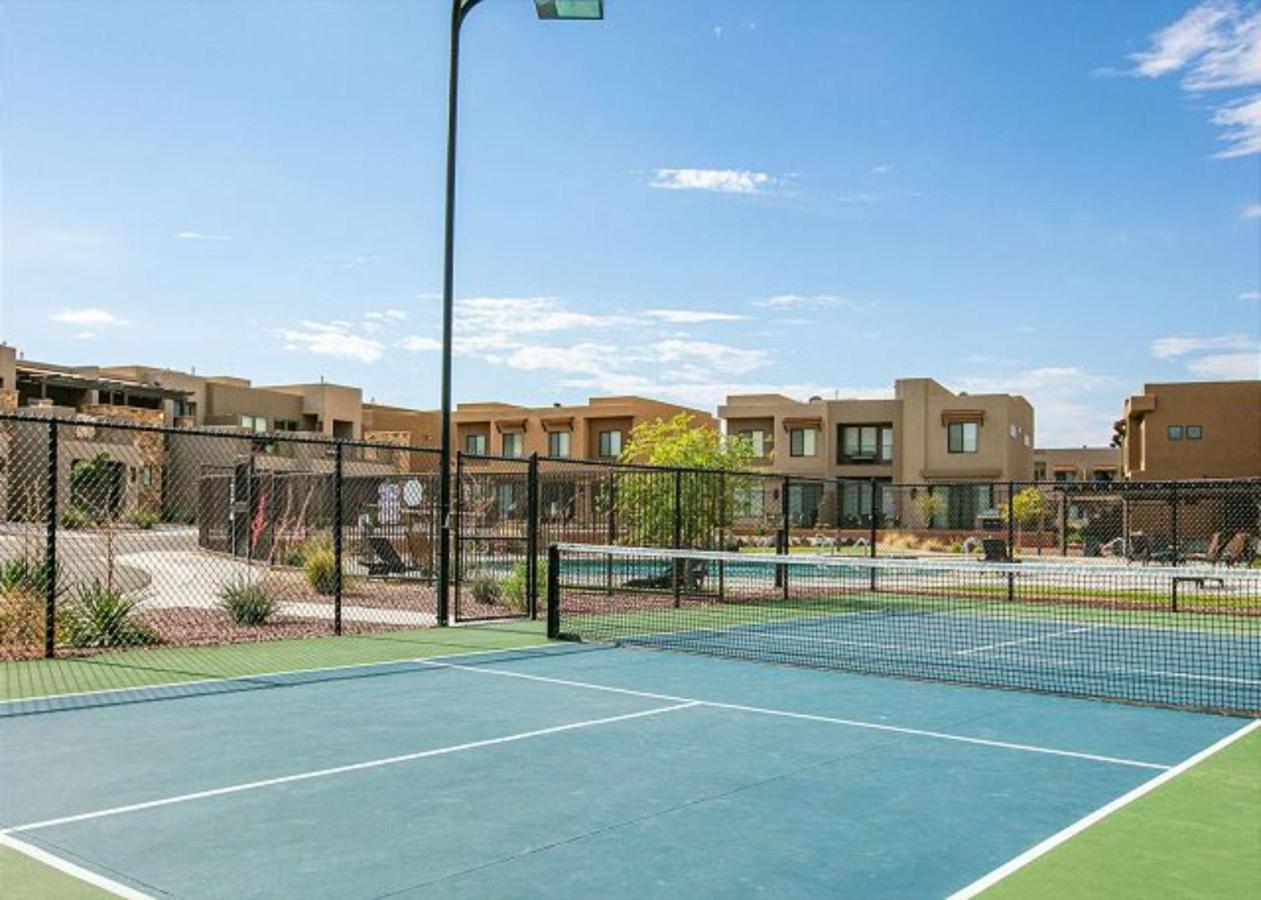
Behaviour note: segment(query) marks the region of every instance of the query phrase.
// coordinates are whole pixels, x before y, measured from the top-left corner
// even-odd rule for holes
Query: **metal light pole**
[[[451,469],[452,447],[451,420],[451,387],[452,365],[454,228],[458,86],[460,34],[464,18],[483,0],[452,0],[450,43],[445,207],[442,345],[439,511],[440,523],[437,595],[437,617],[439,625],[447,625],[449,620],[449,596],[451,569]],[[603,0],[534,0],[538,18],[546,20],[598,20],[603,18]]]

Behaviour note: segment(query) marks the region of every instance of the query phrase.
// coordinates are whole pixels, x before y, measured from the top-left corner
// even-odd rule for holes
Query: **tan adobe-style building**
[[[640,424],[670,419],[682,413],[689,415],[695,427],[718,428],[713,415],[695,409],[635,396],[591,397],[586,405],[527,407],[498,402],[460,403],[452,416],[456,448],[464,454],[524,457],[535,453],[547,457],[613,461],[620,457],[633,429]]]
[[[802,402],[777,394],[731,395],[718,411],[728,434],[748,438],[765,469],[820,481],[789,486],[789,507],[793,517],[807,522],[819,516],[828,494],[827,483],[840,482],[838,521],[854,525],[870,519],[873,484],[925,485],[926,492],[946,495],[936,518],[949,527],[972,528],[978,516],[994,511],[993,483],[1033,477],[1034,412],[1028,401],[1018,395],[954,393],[930,378],[897,379],[891,399],[825,399],[818,397]],[[893,493],[881,490],[884,516],[897,515]]]
[[[1122,450],[1118,447],[1092,447],[1085,446],[1074,448],[1035,448],[1033,480],[1041,482],[1108,482],[1119,481],[1122,476]]]
[[[1142,393],[1126,399],[1123,418],[1116,423],[1116,439],[1121,448],[1124,478],[1139,481],[1261,477],[1261,379],[1223,382],[1146,383]]]

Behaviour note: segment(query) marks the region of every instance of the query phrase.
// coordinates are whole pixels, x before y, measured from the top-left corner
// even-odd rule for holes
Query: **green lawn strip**
[[[92,656],[0,662],[0,700],[135,687],[349,665],[366,664],[430,656],[512,648],[538,644],[546,641],[542,623],[514,622],[452,628],[424,628],[365,635],[286,640],[198,647],[154,647]]]
[[[1261,897],[1261,754],[1261,733],[1259,729],[1109,816],[997,884],[982,896],[995,900],[1076,897],[1122,898],[1173,897]]]
[[[43,900],[48,897],[60,900],[94,900],[114,896],[105,891],[50,867],[7,846],[0,846],[0,893],[8,900]]]
[[[1230,637],[1261,638],[1261,618],[1223,615],[1177,613],[1152,610],[1114,609],[1102,606],[1020,602],[963,600],[947,597],[937,598],[915,594],[865,593],[806,600],[771,600],[751,602],[686,602],[681,608],[629,609],[624,611],[584,614],[562,614],[561,631],[629,635],[746,625],[887,610],[932,613],[959,613],[998,623],[1050,620],[1068,626],[1079,624],[1221,633]]]

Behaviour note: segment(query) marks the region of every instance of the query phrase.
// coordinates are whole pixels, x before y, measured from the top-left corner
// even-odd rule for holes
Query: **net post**
[[[554,543],[548,547],[546,602],[546,611],[547,637],[554,640],[560,637],[559,579],[560,561],[560,550],[558,545]]]
[[[333,514],[332,518],[334,563],[333,584],[333,630],[335,635],[342,635],[343,564],[343,460],[344,446],[340,440],[334,444],[334,469]]]
[[[44,572],[45,610],[44,657],[51,658],[55,655],[57,581],[58,482],[59,455],[58,440],[58,424],[56,418],[50,418],[48,422],[46,485],[46,539]]]
[[[617,520],[616,516],[617,494],[617,482],[614,476],[614,470],[610,467],[608,471],[608,525],[607,538],[609,546],[616,545],[617,533]],[[612,557],[608,556],[606,560],[606,594],[611,596],[613,585],[613,570]]]
[[[782,484],[781,505],[780,553],[787,556],[790,552],[791,516],[790,489],[791,480],[789,476],[784,476]],[[782,589],[783,600],[787,600],[789,595],[788,576],[788,566],[780,564],[777,568],[777,576],[778,584]]]
[[[528,617],[532,620],[538,620],[538,600],[537,579],[539,523],[538,483],[539,475],[539,461],[538,452],[533,452],[530,457],[527,473],[527,528],[526,541],[527,563],[527,607]]]
[[[682,534],[682,513],[681,509],[682,491],[682,468],[675,468],[674,473],[673,489],[674,493],[673,506],[673,524],[672,545],[675,550],[680,549]],[[676,609],[681,605],[681,593],[680,560],[675,558],[671,564],[672,574],[673,602]],[[685,561],[682,565],[686,565]]]

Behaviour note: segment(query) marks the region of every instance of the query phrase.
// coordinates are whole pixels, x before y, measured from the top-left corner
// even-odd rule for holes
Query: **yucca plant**
[[[98,580],[89,587],[82,587],[76,593],[72,601],[65,605],[59,614],[58,637],[67,646],[82,648],[112,648],[149,645],[159,642],[159,636],[153,628],[135,619],[137,601],[118,591],[107,589]]]
[[[330,595],[334,593],[337,561],[334,552],[331,548],[319,547],[306,552],[303,564],[303,570],[308,582],[317,593],[325,595]]]
[[[279,610],[280,603],[278,599],[268,593],[260,583],[252,582],[243,576],[221,589],[219,595],[221,608],[225,610],[235,624],[243,626],[254,626],[263,624]]]

